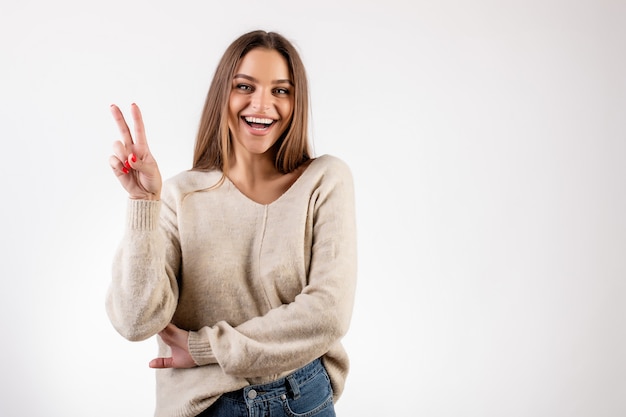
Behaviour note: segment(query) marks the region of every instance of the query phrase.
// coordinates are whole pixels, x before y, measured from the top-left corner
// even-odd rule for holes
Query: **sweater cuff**
[[[155,230],[158,228],[161,202],[157,200],[139,200],[129,199],[127,214],[127,224],[130,230],[147,231]]]
[[[209,328],[206,327],[197,332],[193,331],[189,331],[188,342],[188,351],[195,363],[200,366],[219,363],[218,362],[215,357],[209,341],[208,334]]]

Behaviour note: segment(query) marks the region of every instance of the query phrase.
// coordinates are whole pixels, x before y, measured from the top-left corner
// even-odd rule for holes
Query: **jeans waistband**
[[[298,398],[300,394],[299,387],[304,384],[319,372],[324,370],[322,362],[320,358],[318,358],[303,367],[284,377],[270,383],[257,385],[250,385],[239,390],[223,394],[223,396],[242,402],[248,402],[251,400],[264,400],[284,395],[289,395],[293,398]]]

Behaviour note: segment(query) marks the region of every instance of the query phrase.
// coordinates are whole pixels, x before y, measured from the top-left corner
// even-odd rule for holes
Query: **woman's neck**
[[[266,155],[251,155],[251,157],[238,158],[232,161],[227,176],[232,183],[245,195],[252,200],[260,204],[270,204],[286,192],[302,173],[308,164],[304,164],[293,172],[285,174],[278,171],[274,164],[274,159],[270,158]]]

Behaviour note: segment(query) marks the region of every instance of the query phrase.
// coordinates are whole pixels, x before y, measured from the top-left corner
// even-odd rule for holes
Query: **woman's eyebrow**
[[[233,79],[239,78],[243,78],[248,80],[252,82],[258,83],[257,79],[251,76],[244,74],[239,73],[241,74],[234,74]],[[273,79],[272,84],[282,84],[286,83],[292,85],[290,86],[295,86],[291,80],[287,79],[277,79],[279,80],[274,80]]]

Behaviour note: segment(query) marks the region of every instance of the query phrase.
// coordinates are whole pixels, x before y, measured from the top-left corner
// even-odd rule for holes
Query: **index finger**
[[[160,357],[154,359],[149,362],[149,367],[152,368],[159,368],[157,369],[166,368],[171,368],[174,366],[173,359],[172,357],[164,358],[166,357]]]
[[[111,106],[111,112],[116,123],[122,136],[123,143],[128,149],[133,143],[132,137],[129,128],[123,115],[121,111],[117,105],[113,104]]]
[[[143,121],[141,112],[137,104],[132,103],[131,108],[131,114],[133,118],[134,127],[135,135],[135,143],[139,145],[147,145],[147,141],[145,133],[145,129]]]

